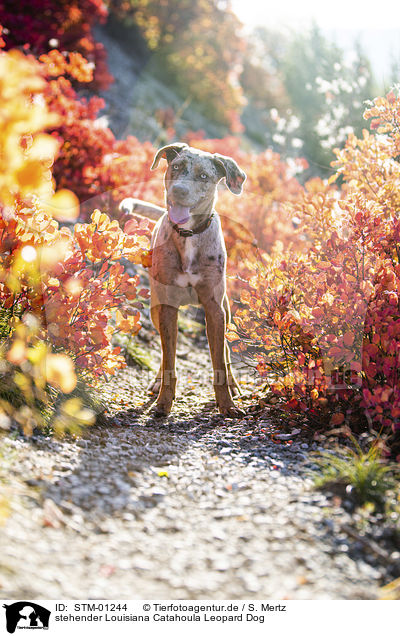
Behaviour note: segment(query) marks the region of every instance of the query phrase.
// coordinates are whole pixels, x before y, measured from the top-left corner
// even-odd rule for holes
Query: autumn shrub
[[[90,80],[93,88],[106,89],[113,79],[107,69],[105,49],[102,44],[95,41],[92,32],[92,27],[95,22],[103,22],[107,16],[107,7],[103,0],[20,0],[17,4],[11,0],[3,0],[0,6],[0,23],[5,29],[3,36],[6,50],[19,47],[37,57],[48,52],[53,49],[57,49],[64,54],[70,52],[81,54],[91,65],[94,69],[94,75]]]
[[[202,0],[198,2],[191,2],[187,0],[111,0],[110,9],[121,20],[134,23],[144,38],[149,49],[153,54],[151,62],[152,71],[164,81],[173,86],[175,90],[197,110],[201,111],[209,119],[220,124],[227,130],[239,133],[243,128],[240,123],[239,114],[243,104],[242,91],[239,82],[242,53],[245,46],[239,20],[228,5],[223,6],[216,0]]]
[[[149,170],[155,151],[150,143],[141,143],[135,138],[131,136],[124,140],[117,140],[105,121],[98,115],[105,103],[97,95],[88,100],[79,98],[71,82],[71,77],[85,85],[92,77],[91,67],[83,57],[78,54],[62,55],[57,49],[39,57],[43,75],[47,81],[44,96],[50,111],[58,115],[59,125],[53,128],[51,135],[60,141],[59,152],[53,167],[53,174],[57,187],[70,189],[78,196],[81,203],[88,202],[81,209],[81,219],[89,218],[94,207],[106,209],[111,215],[115,215],[120,201],[127,196],[132,196],[156,199],[158,190],[154,185],[159,183],[160,177]]]
[[[21,210],[21,222],[16,213],[18,206],[34,196],[49,199],[53,193],[50,168],[57,148],[57,142],[42,130],[58,121],[56,116],[51,114],[40,100],[35,99],[44,89],[45,83],[39,73],[38,65],[17,51],[0,54],[0,83],[1,105],[0,155],[1,159],[0,194],[1,219],[0,224],[1,253],[0,270],[1,324],[0,368],[2,377],[0,402],[2,427],[7,429],[12,419],[20,424],[26,432],[31,432],[35,426],[43,421],[44,412],[51,402],[46,390],[48,386],[70,393],[75,386],[76,378],[72,360],[63,354],[53,353],[43,337],[41,316],[43,309],[40,273],[35,263],[37,253],[32,244],[32,236],[24,222],[24,217],[32,215],[28,208]],[[43,219],[35,218],[39,226],[35,228],[37,232]],[[74,416],[80,413],[79,408],[74,410]]]
[[[364,131],[362,140],[350,135],[343,150],[336,150],[335,174],[330,183],[312,182],[298,195],[297,200],[282,208],[288,217],[298,219],[297,238],[292,244],[277,244],[252,265],[234,319],[235,325],[230,337],[236,349],[246,352],[257,362],[259,372],[267,379],[270,390],[282,407],[323,426],[347,423],[354,427],[363,425],[386,431],[394,443],[399,425],[398,361],[399,341],[399,220],[398,216],[400,167],[398,163],[400,100],[391,92],[386,98],[378,98],[365,114],[365,118],[373,118],[372,127],[378,135]],[[340,191],[334,184],[339,175],[344,182]]]
[[[391,259],[383,262],[376,276],[373,295],[370,300],[366,316],[363,346],[363,370],[364,374],[363,391],[363,404],[370,419],[378,424],[389,427],[396,431],[400,430],[400,318],[398,294],[400,290],[400,268],[398,264],[394,266]]]
[[[38,59],[42,75],[45,80],[42,94],[50,111],[56,115],[57,124],[48,130],[59,143],[59,149],[52,172],[58,189],[66,188],[73,191],[84,205],[80,209],[82,220],[88,220],[94,208],[102,208],[115,217],[121,198],[133,195],[156,200],[158,189],[153,186],[160,181],[159,175],[149,172],[155,148],[149,143],[141,143],[132,136],[124,140],[117,140],[108,125],[106,119],[100,116],[105,101],[96,96],[87,99],[80,97],[76,91],[80,88],[93,88],[93,81],[96,76],[96,68],[91,57],[79,43],[88,37],[66,37],[66,23],[73,25],[75,35],[88,32],[96,16],[100,18],[105,9],[101,3],[94,0],[77,5],[68,1],[57,6],[49,1],[45,8],[52,20],[54,32],[65,34],[64,38],[49,35],[50,44],[45,46],[39,35],[41,18],[31,26],[32,14],[24,4],[22,13],[13,12],[7,4],[3,10],[4,24],[9,26],[3,32],[5,46],[24,42],[23,50],[33,59]],[[13,27],[19,21],[26,22],[26,28],[17,36],[13,37]]]
[[[55,192],[51,169],[60,144],[56,138],[42,131],[62,124],[62,114],[51,112],[43,96],[47,87],[40,64],[19,52],[14,50],[0,53],[0,107],[2,115],[0,133],[0,238],[1,246],[0,269],[0,424],[7,428],[11,421],[17,421],[26,433],[52,419],[55,430],[76,429],[78,424],[93,422],[93,413],[83,407],[81,400],[75,397],[59,403],[58,394],[72,394],[77,385],[78,375],[91,381],[98,377],[106,377],[125,364],[119,349],[112,344],[112,334],[117,331],[134,333],[139,329],[138,278],[127,274],[121,261],[140,262],[144,248],[148,246],[148,230],[145,221],[141,226],[132,220],[124,233],[117,221],[95,209],[89,223],[76,224],[73,231],[58,224],[57,218],[73,220],[79,213],[79,200],[70,190],[62,189]]]

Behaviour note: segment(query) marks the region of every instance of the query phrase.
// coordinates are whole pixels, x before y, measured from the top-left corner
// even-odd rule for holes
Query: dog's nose
[[[187,186],[180,184],[174,184],[172,188],[172,194],[176,196],[183,197],[189,194],[189,189]]]

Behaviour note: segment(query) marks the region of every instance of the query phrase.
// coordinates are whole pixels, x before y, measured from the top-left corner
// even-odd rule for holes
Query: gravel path
[[[8,483],[12,512],[0,532],[1,556],[0,574],[0,595],[6,598],[57,598],[186,599],[195,598],[356,599],[375,598],[382,572],[342,530],[347,514],[311,487],[309,445],[302,441],[274,443],[268,433],[269,420],[248,416],[240,421],[223,421],[210,404],[211,387],[188,379],[193,363],[208,376],[208,354],[189,347],[178,356],[181,379],[174,413],[167,419],[154,419],[146,408],[144,389],[146,374],[128,368],[105,388],[116,413],[112,425],[92,427],[80,441],[56,440],[40,437],[33,442],[20,439],[6,441],[6,457],[12,452]],[[116,405],[116,393],[131,405],[130,411]]]

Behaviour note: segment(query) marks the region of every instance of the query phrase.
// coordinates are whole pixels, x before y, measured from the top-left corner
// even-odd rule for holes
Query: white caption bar
[[[0,633],[21,636],[40,636],[41,632],[50,635],[70,634],[72,628],[74,635],[133,634],[145,635],[156,632],[166,636],[189,632],[216,634],[226,630],[231,634],[245,634],[251,631],[258,634],[286,633],[291,629],[297,635],[320,636],[322,629],[324,636],[337,636],[339,630],[343,633],[350,633],[353,628],[365,636],[373,636],[398,623],[400,601],[297,601],[241,600],[222,601],[214,600],[184,600],[180,601],[160,600],[137,601],[117,600],[29,600],[0,600]]]

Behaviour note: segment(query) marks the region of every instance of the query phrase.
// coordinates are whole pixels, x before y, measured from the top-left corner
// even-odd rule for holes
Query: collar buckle
[[[178,232],[180,236],[184,237],[188,237],[193,236],[194,232],[191,230],[184,229],[178,228],[174,225],[174,229]]]

